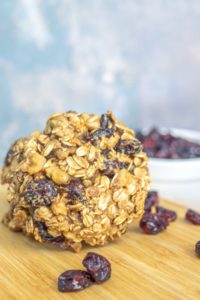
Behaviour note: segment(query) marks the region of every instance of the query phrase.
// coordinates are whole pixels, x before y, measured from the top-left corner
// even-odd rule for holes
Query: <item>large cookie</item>
[[[116,119],[111,112],[100,116],[93,114],[79,114],[75,112],[68,112],[61,114],[54,114],[47,122],[44,132],[33,132],[30,136],[17,140],[11,147],[6,157],[2,175],[2,183],[8,183],[8,200],[11,208],[2,221],[11,229],[17,231],[22,231],[27,235],[34,237],[39,242],[48,242],[79,251],[84,243],[91,245],[103,245],[107,242],[121,236],[126,231],[128,224],[143,213],[144,202],[150,181],[147,165],[148,161],[146,154],[142,151],[142,147],[132,131]]]

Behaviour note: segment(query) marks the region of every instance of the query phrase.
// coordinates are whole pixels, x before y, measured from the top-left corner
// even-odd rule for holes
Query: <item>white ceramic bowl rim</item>
[[[186,129],[170,128],[162,127],[158,127],[158,131],[163,134],[171,134],[176,137],[180,137],[185,139],[191,142],[195,142],[199,144],[200,146],[200,132],[198,131],[190,130]],[[152,157],[148,159],[150,159],[156,163],[159,161],[165,162],[168,163],[191,163],[191,161],[195,163],[195,161],[199,163],[200,159],[200,157],[198,158],[178,158],[173,159],[167,158],[154,158]],[[146,134],[152,129],[150,129],[145,128],[141,131],[145,134]]]
[[[150,160],[149,167],[153,181],[158,182],[162,181],[165,182],[184,182],[200,180],[200,158],[176,159],[151,158],[148,159]],[[165,134],[170,133],[175,136],[184,138],[190,141],[200,143],[200,132],[189,130],[180,129],[174,128],[169,129],[165,128],[159,128],[160,132]],[[149,130],[146,129],[142,132],[147,133]]]

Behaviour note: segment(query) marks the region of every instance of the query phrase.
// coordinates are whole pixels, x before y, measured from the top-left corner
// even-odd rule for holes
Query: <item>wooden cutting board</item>
[[[177,211],[179,216],[179,220],[171,225],[165,232],[156,236],[149,236],[141,233],[136,224],[132,225],[124,236],[119,240],[103,247],[88,247],[78,254],[73,253],[69,251],[57,250],[40,245],[18,233],[12,232],[2,224],[0,226],[0,300],[29,300],[33,299],[44,300],[70,299],[79,300],[132,300],[143,299],[141,300],[184,299],[200,299],[200,260],[194,255],[194,245],[196,241],[200,239],[200,227],[187,223],[183,218],[185,212],[185,208],[180,206],[163,200],[162,204]],[[112,275],[111,279],[102,285],[95,285],[83,291],[74,293],[61,293],[57,291],[57,278],[59,274],[68,269],[83,269],[81,262],[87,252],[92,250],[100,253],[109,259],[112,265]],[[0,219],[7,209],[5,190],[0,186]]]

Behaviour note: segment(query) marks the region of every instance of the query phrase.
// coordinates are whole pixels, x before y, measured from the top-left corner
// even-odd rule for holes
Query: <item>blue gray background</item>
[[[171,1],[159,0],[94,0],[2,0],[0,6],[0,160],[4,155],[11,141],[20,136],[26,135],[35,129],[42,129],[47,116],[56,111],[74,110],[101,113],[108,109],[112,109],[116,115],[133,128],[153,125],[173,126],[200,130],[199,112],[200,104],[200,0],[175,0]]]

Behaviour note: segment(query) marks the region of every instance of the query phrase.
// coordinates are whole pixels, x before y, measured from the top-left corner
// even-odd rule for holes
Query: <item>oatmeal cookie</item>
[[[99,116],[94,114],[70,112],[51,115],[43,132],[35,131],[31,135],[16,141],[11,147],[6,157],[2,174],[2,182],[8,185],[8,201],[10,205],[10,210],[4,217],[3,222],[12,230],[21,231],[41,243],[48,242],[79,251],[84,243],[92,246],[104,244],[119,237],[126,232],[127,227],[132,221],[143,213],[145,197],[149,188],[150,180],[147,166],[148,162],[147,155],[143,152],[141,143],[136,139],[134,131],[128,128],[115,118],[111,112]]]

